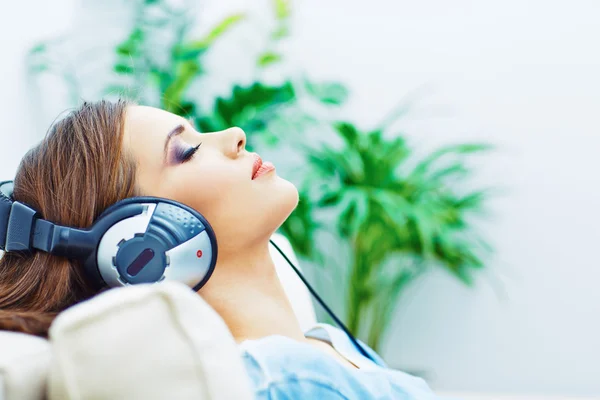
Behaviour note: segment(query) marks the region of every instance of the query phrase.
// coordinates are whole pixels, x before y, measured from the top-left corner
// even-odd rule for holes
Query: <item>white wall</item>
[[[600,147],[600,53],[597,46],[600,35],[600,3],[593,1],[428,1],[414,2],[382,1],[302,1],[295,53],[313,72],[351,82],[355,97],[347,112],[365,123],[374,122],[404,94],[426,84],[431,95],[421,97],[420,106],[403,127],[421,144],[480,138],[497,144],[500,149],[482,166],[481,183],[503,186],[505,194],[493,202],[493,218],[484,229],[497,251],[490,263],[490,279],[481,279],[474,291],[462,287],[444,273],[433,274],[413,288],[401,304],[385,354],[391,363],[427,372],[433,385],[443,389],[600,395],[598,359],[600,352],[600,265],[596,252],[600,231],[599,151]]]
[[[36,131],[38,124],[36,120],[37,116],[33,112],[31,105],[32,100],[28,92],[29,87],[27,83],[25,67],[25,56],[33,45],[46,38],[62,34],[69,25],[73,19],[75,0],[55,0],[51,2],[30,0],[20,2],[12,1],[3,3],[0,7],[0,131],[1,138],[0,153],[0,180],[12,179],[22,156],[44,133]]]
[[[481,183],[503,186],[505,194],[493,202],[493,219],[485,225],[485,232],[497,250],[490,264],[490,279],[481,279],[474,291],[462,287],[444,273],[433,274],[413,288],[401,304],[385,354],[391,363],[427,372],[433,385],[440,389],[600,395],[598,359],[600,352],[600,265],[596,252],[600,231],[599,151],[600,147],[600,53],[597,46],[600,35],[600,3],[593,1],[423,1],[419,2],[377,1],[312,1],[302,1],[298,24],[299,38],[294,51],[314,72],[352,82],[355,98],[347,113],[366,123],[373,122],[396,102],[398,97],[425,84],[432,95],[419,97],[421,105],[403,127],[421,144],[478,138],[498,144],[499,150],[482,166]]]
[[[600,354],[600,267],[595,250],[600,233],[600,196],[597,153],[600,148],[600,50],[600,3],[593,0],[552,1],[546,0],[506,1],[428,0],[417,2],[373,0],[296,0],[295,36],[288,44],[288,56],[316,78],[334,78],[349,83],[354,96],[342,113],[367,126],[375,123],[406,94],[417,91],[417,105],[399,126],[423,149],[450,141],[483,140],[498,144],[497,152],[481,162],[478,184],[500,186],[505,192],[491,203],[491,219],[480,226],[496,249],[488,269],[474,289],[464,288],[443,272],[436,272],[416,284],[403,299],[384,353],[391,364],[425,372],[433,386],[440,389],[600,396],[599,360]],[[75,0],[28,1],[3,6],[0,15],[0,39],[2,46],[0,112],[3,144],[0,148],[1,178],[11,176],[21,155],[39,132],[34,132],[22,67],[25,48],[43,36],[61,31],[72,16]],[[206,0],[205,18],[249,7],[263,7],[264,2]],[[235,61],[221,65],[225,71],[234,71],[237,66]]]

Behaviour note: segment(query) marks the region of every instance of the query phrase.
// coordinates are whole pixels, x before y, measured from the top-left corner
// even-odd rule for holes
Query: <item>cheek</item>
[[[216,216],[231,207],[233,199],[238,199],[243,198],[244,188],[247,188],[248,182],[243,182],[240,171],[226,165],[220,165],[216,163],[207,163],[207,165],[201,165],[187,171],[184,176],[178,176],[178,198],[186,198],[185,202],[207,216]]]

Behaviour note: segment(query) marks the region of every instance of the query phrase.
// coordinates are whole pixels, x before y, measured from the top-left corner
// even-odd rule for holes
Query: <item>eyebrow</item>
[[[167,135],[164,146],[164,159],[166,162],[167,158],[168,146],[170,141],[173,137],[178,135],[182,133],[185,129],[185,127],[183,124],[179,124],[170,131]]]

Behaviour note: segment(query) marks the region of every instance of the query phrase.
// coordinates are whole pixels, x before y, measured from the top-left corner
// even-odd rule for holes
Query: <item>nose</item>
[[[223,131],[224,139],[224,148],[227,155],[233,158],[237,157],[245,148],[246,142],[246,134],[241,128],[237,127],[233,127]]]

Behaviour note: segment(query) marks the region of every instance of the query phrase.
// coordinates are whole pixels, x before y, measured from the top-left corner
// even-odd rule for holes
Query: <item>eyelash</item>
[[[186,149],[177,149],[176,154],[176,158],[179,163],[183,163],[190,160],[191,159],[202,144],[203,143],[201,143],[194,147],[190,147]]]

